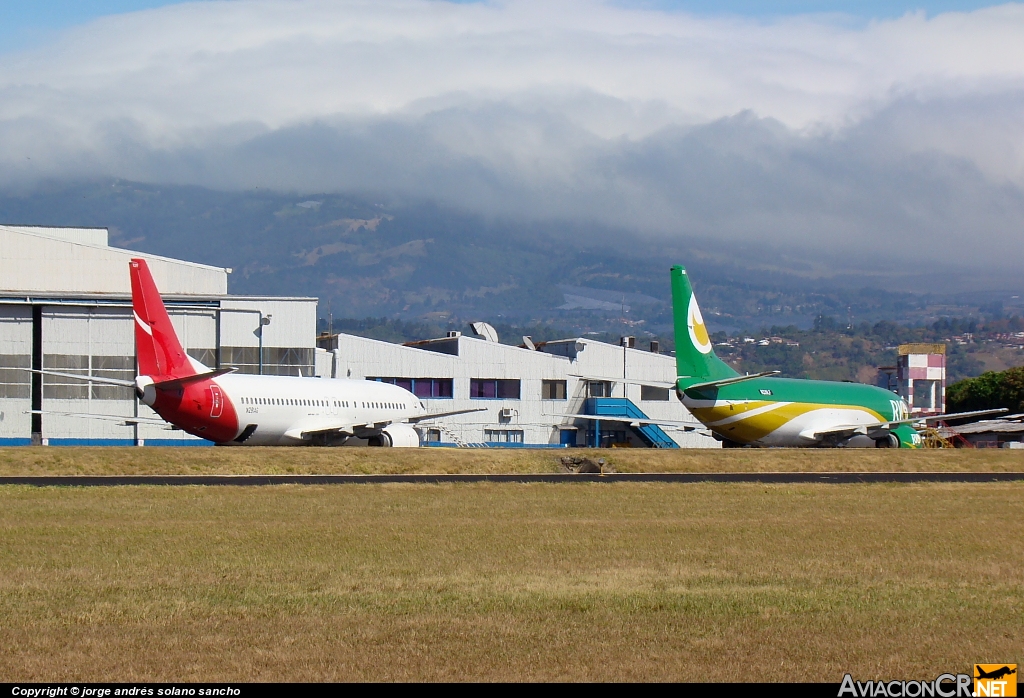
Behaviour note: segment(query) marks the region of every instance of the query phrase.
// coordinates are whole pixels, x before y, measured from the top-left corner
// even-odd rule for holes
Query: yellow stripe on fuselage
[[[731,440],[741,443],[754,443],[783,427],[794,419],[816,410],[849,410],[862,412],[870,416],[875,423],[887,421],[879,413],[860,405],[772,401],[712,401],[701,400],[688,407],[697,419],[707,427]]]

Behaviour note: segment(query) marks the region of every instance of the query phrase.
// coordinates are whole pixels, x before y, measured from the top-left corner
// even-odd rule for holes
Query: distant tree
[[[815,318],[813,325],[814,332],[824,333],[827,332],[834,332],[838,329],[836,321],[834,317],[827,315],[820,315]]]
[[[964,379],[947,388],[947,409],[952,412],[1004,408],[1014,413],[1024,412],[1024,367],[1015,367],[1002,372],[987,372],[975,378]]]

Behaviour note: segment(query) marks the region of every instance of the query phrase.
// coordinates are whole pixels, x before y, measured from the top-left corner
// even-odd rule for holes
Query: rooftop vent
[[[447,338],[458,338],[462,336],[462,332],[460,331],[448,331],[446,335]]]

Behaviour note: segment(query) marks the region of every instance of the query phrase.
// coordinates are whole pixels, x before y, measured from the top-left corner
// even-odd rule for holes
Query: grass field
[[[1024,661],[1024,525],[1020,514],[1024,483],[969,485],[677,485],[621,483],[550,485],[383,485],[240,488],[228,487],[0,488],[0,675],[7,681],[99,680],[618,680],[839,681],[846,670],[861,678],[933,678],[941,671],[967,671],[971,663]]]
[[[569,454],[602,457],[619,472],[914,471],[1024,471],[1024,450],[984,449],[971,450],[833,449],[607,449],[598,451],[550,449],[496,449],[250,448],[193,448],[18,447],[0,449],[0,475],[220,474],[479,473],[540,473],[560,471],[559,457]]]

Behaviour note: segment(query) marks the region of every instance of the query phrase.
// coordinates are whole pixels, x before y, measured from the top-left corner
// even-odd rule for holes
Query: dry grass
[[[973,661],[1020,662],[1024,624],[1023,484],[794,486],[619,484],[549,485],[373,485],[336,487],[0,488],[0,675],[7,681],[100,680],[799,680],[838,681],[846,670],[861,678],[932,678],[941,671],[965,671]]]
[[[199,448],[17,447],[0,449],[0,475],[224,474],[478,473],[533,473],[558,472],[558,459],[567,453],[604,458],[620,472],[732,472],[803,471],[826,472],[873,471],[976,471],[991,472],[1024,471],[1024,451],[993,449],[964,450],[814,449],[691,449],[669,450],[639,449],[608,449],[599,451],[548,449],[489,449],[255,448]]]

